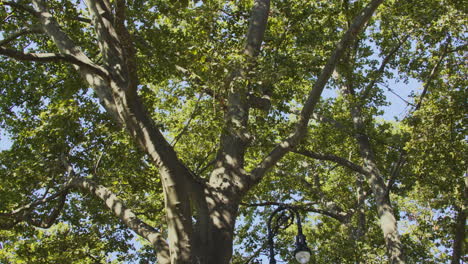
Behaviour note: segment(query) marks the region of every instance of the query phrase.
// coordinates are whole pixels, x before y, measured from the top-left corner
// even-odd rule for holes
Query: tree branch
[[[150,242],[157,251],[158,259],[161,263],[170,263],[169,258],[169,247],[165,240],[160,233],[151,226],[147,224],[136,216],[136,214],[126,207],[122,201],[113,193],[107,188],[101,185],[99,185],[90,180],[83,178],[77,177],[71,164],[67,161],[66,157],[62,156],[61,160],[70,178],[67,184],[67,189],[72,188],[78,188],[93,195],[103,201],[107,208],[111,210],[125,225],[136,233]],[[100,157],[98,161],[99,163]]]
[[[58,24],[52,16],[42,4],[42,2],[38,0],[32,0],[34,6],[37,11],[36,14],[46,34],[50,37],[59,49],[61,54],[73,56],[79,63],[75,65],[77,69],[85,80],[89,83],[101,100],[101,102],[111,115],[112,115],[118,120],[117,111],[115,107],[115,103],[111,92],[108,88],[108,81],[109,75],[107,71],[102,67],[93,63],[68,36],[68,35],[61,30]]]
[[[265,111],[267,111],[270,109],[271,105],[271,103],[270,96],[266,95],[264,95],[261,97],[257,96],[253,94],[249,94],[248,101],[250,107]]]
[[[41,205],[51,201],[57,198],[58,197],[62,196],[71,188],[72,184],[71,180],[59,191],[54,194],[42,199],[37,200],[28,204],[18,208],[9,213],[0,213],[0,216],[12,216],[19,215],[26,211],[30,211],[32,210],[39,205]]]
[[[0,46],[0,54],[18,60],[25,61],[48,62],[60,62],[58,61],[68,62],[74,64],[78,66],[85,67],[94,73],[99,75],[103,77],[107,77],[107,71],[97,65],[91,64],[79,59],[75,56],[67,54],[53,53],[24,53],[20,51],[15,50],[6,48]]]
[[[30,27],[32,28],[28,28],[22,29],[7,36],[2,40],[0,40],[0,46],[5,46],[9,44],[11,42],[15,40],[19,37],[29,34],[35,34],[44,33],[44,31],[39,27]]]
[[[347,159],[335,155],[329,154],[321,154],[306,150],[292,150],[292,152],[314,159],[331,161],[336,163],[342,166],[350,169],[358,173],[365,175],[367,175],[368,172],[361,166],[352,162]]]
[[[68,192],[71,187],[72,181],[68,181],[61,190],[50,196],[45,198],[40,199],[18,208],[8,213],[0,213],[0,218],[4,218],[10,220],[10,224],[0,223],[0,229],[10,229],[20,222],[25,221],[30,224],[38,227],[45,228],[49,228],[55,221],[58,217],[65,203],[66,197]],[[54,207],[51,212],[46,218],[41,220],[33,219],[31,215],[32,211],[38,206],[52,201],[56,199],[56,198],[60,198],[58,206]]]
[[[59,216],[65,204],[66,199],[67,195],[67,192],[63,192],[60,196],[57,206],[53,208],[51,213],[44,219],[33,219],[30,213],[26,217],[26,222],[37,227],[44,228],[49,228],[52,226]]]
[[[424,98],[429,88],[432,83],[432,81],[438,73],[438,70],[448,52],[448,48],[450,43],[450,37],[448,37],[447,41],[442,48],[443,48],[442,52],[439,59],[432,69],[426,82],[423,87],[423,90],[419,98],[419,100],[414,109],[414,111],[415,111],[419,110],[422,104]]]
[[[252,255],[245,258],[242,260],[243,264],[250,264],[252,260],[254,260],[261,252],[263,250],[267,247],[268,243],[268,241],[266,238],[264,240],[263,238],[263,242],[259,248],[254,251]]]
[[[38,13],[32,8],[20,2],[25,2],[20,0],[16,2],[12,1],[2,1],[2,4],[10,6],[14,8],[16,8],[27,12],[36,17],[38,17]]]
[[[0,46],[0,54],[9,57],[19,60],[26,61],[48,62],[66,61],[67,57],[64,55],[56,53],[24,53],[16,50],[5,48]]]
[[[246,45],[243,52],[245,61],[243,65],[236,67],[227,76],[224,81],[224,85],[227,92],[227,106],[225,116],[225,127],[221,135],[220,142],[220,149],[216,158],[215,169],[210,178],[210,182],[214,188],[224,185],[225,179],[233,182],[231,197],[241,196],[247,189],[245,184],[248,180],[244,168],[245,153],[251,137],[248,131],[249,112],[250,106],[248,98],[250,86],[244,82],[238,82],[238,80],[247,80],[254,70],[254,63],[260,51],[261,45],[266,28],[270,7],[270,0],[255,0],[253,8],[251,12],[249,26],[246,35]]]
[[[354,69],[350,70],[345,77],[346,82],[342,85],[341,90],[343,96],[348,103],[355,132],[355,138],[357,142],[361,158],[363,159],[364,168],[368,173],[365,174],[369,185],[370,186],[376,202],[377,211],[380,221],[380,226],[383,233],[389,257],[391,262],[397,262],[402,259],[403,255],[401,242],[398,234],[397,221],[391,205],[389,196],[387,194],[387,187],[384,181],[383,176],[378,166],[369,136],[366,132],[366,124],[361,110],[362,106],[357,102],[353,85],[353,74]]]
[[[403,39],[399,41],[399,42],[387,55],[383,60],[378,70],[376,70],[373,74],[372,72],[372,77],[370,81],[367,86],[363,89],[361,97],[363,99],[367,98],[371,90],[374,86],[377,81],[381,77],[384,72],[387,65],[389,63],[391,59],[400,48],[405,41],[409,38],[409,34],[407,34]]]
[[[223,109],[224,110],[226,110],[226,100],[223,96],[222,94],[218,93],[212,89],[211,89],[205,84],[206,82],[198,75],[196,73],[189,70],[179,65],[175,65],[175,69],[184,75],[187,80],[191,84],[195,85],[200,88],[200,91],[210,96],[217,101]]]
[[[319,209],[312,207],[313,206],[318,204],[316,203],[311,203],[296,205],[288,204],[277,202],[261,202],[259,203],[241,203],[239,204],[244,206],[251,207],[255,207],[278,206],[282,206],[294,208],[301,211],[307,212],[311,212],[321,214],[335,219],[341,222],[346,222],[350,213],[346,213],[342,211],[335,210]]]
[[[115,30],[120,40],[123,51],[124,59],[127,70],[129,72],[130,84],[131,88],[135,93],[138,85],[138,78],[137,69],[138,71],[136,56],[136,50],[133,44],[132,36],[125,25],[126,21],[126,0],[116,0],[115,17]]]
[[[330,117],[325,116],[315,113],[313,113],[311,117],[313,119],[319,122],[326,123],[327,123],[334,126],[336,128],[342,130],[342,132],[346,132],[349,133],[349,130],[347,126],[346,126],[342,123]],[[289,113],[297,115],[300,115],[300,111],[294,109],[288,112]]]
[[[83,17],[79,16],[75,18],[77,19],[76,20],[87,24],[91,24],[91,20],[88,18]]]
[[[157,251],[159,262],[165,259],[169,259],[169,250],[168,245],[162,235],[155,229],[137,217],[133,211],[125,206],[122,200],[121,200],[107,188],[101,185],[99,185],[90,180],[79,178],[73,181],[73,186],[81,189],[93,195],[103,201],[106,207],[112,211],[125,225],[142,237],[149,241]]]
[[[243,53],[250,57],[255,57],[259,54],[261,46],[264,36],[268,19],[270,7],[270,0],[255,0],[254,5],[250,19],[249,28],[248,28],[246,45]]]
[[[107,68],[113,69],[112,74],[113,77],[120,82],[126,83],[127,81],[125,77],[128,73],[125,61],[126,57],[123,49],[122,44],[114,24],[115,20],[111,10],[110,4],[106,1],[102,0],[86,0],[87,5],[91,16],[92,23],[94,26],[100,50]]]
[[[416,106],[412,103],[411,103],[405,99],[397,93],[386,84],[380,84],[384,87],[390,92],[396,96],[405,103],[409,106],[414,106],[412,107]]]
[[[354,19],[352,24],[346,32],[336,47],[314,85],[310,92],[302,110],[294,132],[286,139],[277,145],[256,167],[251,173],[251,185],[255,184],[260,181],[266,172],[273,166],[288,152],[296,146],[306,133],[308,124],[316,105],[320,99],[323,90],[334,70],[338,62],[343,55],[348,46],[352,44],[361,30],[374,13],[374,12],[383,1],[384,0],[374,0],[360,13],[360,15]]]
[[[392,188],[393,187],[396,180],[400,174],[401,169],[406,162],[406,153],[403,152],[403,150],[400,154],[398,161],[394,164],[390,173],[390,176],[386,185],[386,193],[387,197],[389,195]]]
[[[349,130],[345,125],[340,122],[335,120],[332,118],[321,115],[314,113],[312,115],[312,119],[316,120],[320,122],[328,123],[339,129],[344,132],[348,132]]]
[[[187,130],[190,125],[191,122],[196,115],[199,108],[199,103],[203,95],[204,94],[200,94],[198,98],[194,109],[185,125],[182,130],[181,130],[170,144],[171,144],[173,148],[174,148],[177,143]]]

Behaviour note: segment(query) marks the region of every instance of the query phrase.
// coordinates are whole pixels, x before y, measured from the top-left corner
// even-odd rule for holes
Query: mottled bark
[[[365,215],[366,209],[365,200],[367,195],[366,194],[364,190],[364,176],[359,175],[356,181],[356,185],[357,187],[356,191],[357,195],[357,225],[355,229],[354,236],[354,240],[357,241],[361,240],[362,238],[365,234],[367,229],[366,228],[366,213]]]
[[[260,50],[266,28],[270,6],[270,0],[255,0],[250,19],[249,27],[246,34],[246,44],[243,52],[245,60],[244,65],[228,74],[224,84],[228,94],[225,118],[225,127],[220,139],[220,148],[218,152],[214,169],[210,177],[209,184],[213,189],[207,199],[210,212],[210,257],[207,263],[229,263],[232,256],[233,237],[238,208],[243,194],[248,190],[245,185],[247,174],[244,170],[244,160],[245,152],[250,140],[250,136],[248,132],[248,123],[250,104],[248,78],[255,70],[253,64]]]
[[[461,195],[462,205],[456,207],[456,224],[454,230],[454,239],[453,243],[452,250],[451,264],[462,264],[462,259],[466,254],[466,242],[465,244],[466,236],[466,228],[468,196],[468,170],[464,176],[463,190]]]

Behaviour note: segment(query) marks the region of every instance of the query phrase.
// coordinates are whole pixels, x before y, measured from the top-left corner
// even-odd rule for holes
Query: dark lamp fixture
[[[274,211],[269,218],[267,223],[268,237],[268,242],[270,250],[270,264],[276,264],[274,249],[274,244],[273,237],[277,234],[280,229],[286,229],[293,223],[295,218],[297,222],[298,233],[296,237],[296,248],[294,252],[294,256],[299,263],[304,264],[309,262],[311,255],[311,250],[307,247],[306,239],[302,232],[302,227],[299,212],[295,208],[288,206],[280,206]]]
[[[295,257],[298,262],[302,264],[308,263],[310,259],[311,255],[311,250],[307,247],[305,236],[302,234],[298,234],[296,237],[296,248],[294,252]]]

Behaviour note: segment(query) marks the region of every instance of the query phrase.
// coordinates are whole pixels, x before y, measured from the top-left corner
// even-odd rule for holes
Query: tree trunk
[[[377,210],[380,221],[380,225],[383,233],[389,258],[391,264],[396,264],[405,263],[403,259],[402,245],[398,235],[397,224],[384,181],[381,173],[374,161],[375,159],[371,148],[371,144],[367,135],[363,133],[364,128],[364,124],[358,107],[354,106],[351,111],[355,127],[358,132],[356,136],[361,154],[364,160],[365,168],[368,171],[367,176],[367,180],[376,201]]]
[[[233,251],[233,243],[235,222],[237,215],[237,207],[232,207],[228,205],[224,204],[218,204],[213,210],[214,213],[211,216],[211,220],[213,225],[212,236],[212,242],[211,247],[210,258],[207,264],[226,264],[230,263]]]
[[[462,264],[461,259],[463,255],[464,243],[466,230],[466,221],[467,217],[466,210],[463,210],[463,208],[458,208],[457,217],[456,216],[455,236],[453,244],[453,249],[451,261],[451,264]]]
[[[358,208],[357,215],[357,224],[355,232],[353,239],[358,242],[365,234],[366,230],[366,218],[365,211],[366,213],[365,206],[365,198],[366,196],[364,192],[364,176],[362,175],[358,175],[358,179],[356,180],[357,188],[357,204]]]
[[[349,79],[347,84],[341,88],[343,94],[347,99],[349,104],[353,125],[356,131],[355,137],[357,141],[361,158],[363,159],[365,168],[367,181],[371,189],[375,199],[381,228],[383,233],[389,259],[389,263],[394,264],[401,264],[405,263],[403,256],[402,247],[397,228],[397,222],[390,201],[389,195],[387,191],[387,187],[384,181],[383,176],[376,163],[370,140],[366,133],[365,124],[362,115],[361,108],[355,100],[354,91]]]
[[[467,211],[468,193],[468,171],[465,173],[464,180],[462,196],[462,207],[457,207],[457,211],[456,224],[454,232],[455,232],[455,236],[453,244],[453,250],[452,255],[451,264],[461,264],[462,256],[464,256],[464,250],[466,245],[464,245],[465,240],[466,228]]]
[[[235,221],[237,216],[238,206],[231,203],[227,197],[215,191],[207,194],[206,199],[208,207],[207,217],[203,217],[197,221],[194,226],[193,253],[193,263],[214,264],[229,264],[232,255]]]
[[[383,233],[390,261],[391,264],[404,263],[403,256],[402,247],[397,228],[397,222],[387,193],[387,189],[380,171],[374,161],[373,155],[370,146],[369,138],[364,133],[357,136],[361,154],[364,158],[364,162],[367,170],[368,170],[367,180],[374,195],[376,202],[377,210],[380,221],[380,225]],[[360,120],[360,118],[353,117],[354,120]]]

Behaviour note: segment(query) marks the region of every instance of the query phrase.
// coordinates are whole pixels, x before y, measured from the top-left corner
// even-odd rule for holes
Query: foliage
[[[307,157],[298,152],[307,151],[343,158],[361,167],[365,164],[355,137],[358,133],[350,109],[357,105],[361,108],[366,132],[372,145],[376,162],[388,186],[397,217],[408,263],[448,263],[456,230],[454,215],[466,206],[465,183],[468,156],[467,127],[466,33],[467,11],[460,1],[410,1],[386,0],[338,64],[321,100],[300,144],[277,163],[259,183],[242,198],[235,230],[233,263],[258,263],[267,254],[265,221],[273,209],[260,203],[292,204],[301,209],[305,233],[313,253],[314,263],[382,263],[387,261],[385,242],[379,225],[376,199],[361,174],[330,159]],[[210,181],[225,132],[230,90],[225,84],[231,73],[239,69],[248,69],[244,76],[233,81],[232,87],[247,87],[250,97],[270,96],[272,104],[268,110],[249,107],[247,132],[250,136],[242,169],[252,171],[276,145],[293,132],[306,98],[340,39],[353,20],[370,1],[273,1],[261,51],[254,62],[242,55],[253,1],[170,1],[164,0],[126,2],[126,23],[135,48],[138,77],[137,93],[150,117],[176,152],[181,162],[204,181]],[[138,217],[158,230],[166,230],[164,185],[154,160],[102,104],[102,100],[68,62],[22,62],[3,55],[0,59],[0,132],[11,134],[12,148],[0,151],[0,226],[9,224],[9,212],[62,191],[72,176],[78,176],[104,186],[117,195]],[[147,242],[135,242],[134,234],[97,199],[85,190],[74,189],[69,191],[64,207],[55,224],[46,230],[23,222],[0,231],[0,263],[122,263],[154,261],[154,251]],[[82,19],[91,15],[82,1],[47,1],[48,6],[63,31],[98,65],[104,60],[98,46],[94,26]],[[39,21],[29,13],[0,1],[0,36],[4,38]],[[391,104],[389,91],[399,92],[393,87],[416,80],[422,85],[422,91],[413,89],[405,117],[387,121],[382,116]],[[44,34],[24,34],[0,47],[32,53],[59,52],[55,43]],[[297,231],[294,226],[277,235],[278,258],[291,263],[292,238]],[[36,206],[30,215],[35,218],[46,217],[59,202],[55,200]],[[355,93],[351,98],[341,92],[345,79],[352,82]],[[329,217],[332,212],[343,217]]]

